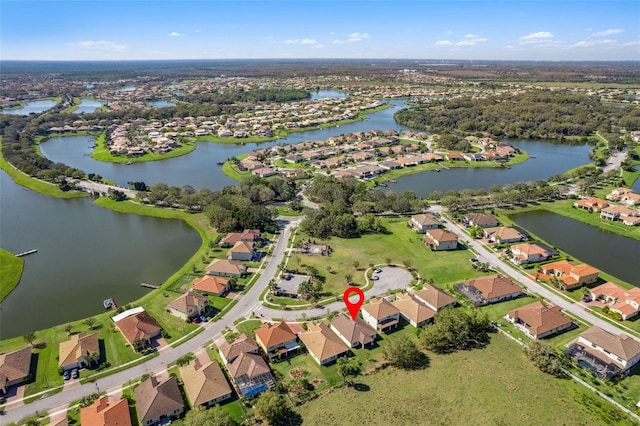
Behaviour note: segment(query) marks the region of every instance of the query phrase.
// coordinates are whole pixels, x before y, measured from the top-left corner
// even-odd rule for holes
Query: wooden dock
[[[155,285],[143,282],[143,283],[139,284],[143,287],[155,289],[161,288],[160,287],[159,285]]]
[[[117,310],[117,306],[115,302],[112,298],[108,298],[103,301],[103,305],[105,309],[108,309]]]
[[[21,253],[15,254],[15,257],[22,257],[27,255],[32,254],[37,252],[37,249],[33,249]]]

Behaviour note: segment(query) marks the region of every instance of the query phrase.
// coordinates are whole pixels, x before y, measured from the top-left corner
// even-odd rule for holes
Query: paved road
[[[282,231],[276,243],[271,260],[265,267],[260,276],[248,292],[242,296],[236,305],[232,308],[218,321],[206,323],[204,331],[179,346],[160,351],[160,355],[146,362],[98,380],[93,383],[89,383],[75,387],[28,404],[12,408],[9,403],[6,413],[0,418],[0,423],[5,424],[18,421],[23,418],[64,406],[87,395],[97,391],[114,391],[118,389],[125,383],[146,373],[156,373],[165,369],[167,364],[186,354],[204,346],[221,333],[226,326],[232,324],[235,319],[249,315],[259,306],[259,296],[270,280],[276,273],[277,269],[285,254],[292,226],[298,222],[290,222],[291,218],[280,218],[277,222]]]
[[[137,192],[134,190],[129,189],[100,183],[88,181],[75,181],[76,186],[88,192],[96,192],[101,194],[108,193],[109,189],[119,190],[123,192],[130,198],[136,198]]]
[[[607,161],[606,165],[603,169],[604,172],[607,172],[619,169],[622,163],[626,157],[626,149],[621,151],[617,151],[611,155],[611,156]]]

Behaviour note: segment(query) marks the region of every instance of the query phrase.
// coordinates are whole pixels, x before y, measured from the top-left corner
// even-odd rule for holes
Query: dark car
[[[69,370],[65,370],[63,373],[63,378],[65,381],[70,379],[71,375],[71,374]]]

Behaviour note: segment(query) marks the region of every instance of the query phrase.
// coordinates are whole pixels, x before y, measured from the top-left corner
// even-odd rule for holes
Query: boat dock
[[[21,253],[15,254],[15,257],[22,257],[27,255],[32,254],[37,252],[37,249],[33,249]]]
[[[139,284],[143,287],[149,288],[156,289],[160,288],[160,286],[147,283],[142,282],[144,283]]]
[[[117,306],[115,302],[112,298],[108,298],[103,301],[103,305],[105,309],[108,309],[117,310]]]

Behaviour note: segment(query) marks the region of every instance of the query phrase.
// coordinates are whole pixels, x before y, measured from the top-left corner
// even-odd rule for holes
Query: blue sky
[[[640,60],[640,1],[582,1],[566,0],[544,1],[509,0],[497,1],[376,1],[266,0],[156,1],[50,1],[0,0],[0,59],[33,60],[204,59],[289,58],[507,59],[520,60]]]

